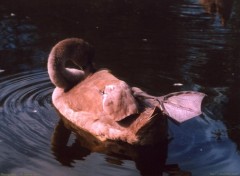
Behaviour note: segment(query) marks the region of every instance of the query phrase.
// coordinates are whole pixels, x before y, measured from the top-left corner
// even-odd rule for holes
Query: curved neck
[[[61,56],[57,56],[55,49],[54,47],[50,54],[48,60],[48,71],[50,79],[55,86],[61,88],[65,90],[69,90],[70,89],[75,85],[85,78],[86,75],[85,75],[84,71],[76,69],[70,68],[65,68],[65,64],[67,60],[66,58]]]
[[[92,46],[88,43],[81,39],[77,38],[71,38],[60,41],[52,48],[48,60],[48,70],[49,76],[51,80],[54,85],[65,90],[66,91],[70,89],[85,78],[85,77],[94,72],[94,68],[92,62],[92,61],[94,54],[94,50]],[[65,63],[69,60],[81,68],[82,66],[84,70],[80,70],[71,68],[65,68]]]

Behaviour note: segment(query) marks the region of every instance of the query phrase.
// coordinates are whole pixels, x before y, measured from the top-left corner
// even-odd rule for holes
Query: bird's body
[[[89,132],[98,138],[99,140],[104,141],[108,139],[115,140],[125,141],[129,143],[139,143],[144,144],[151,139],[139,141],[137,134],[141,132],[142,127],[148,124],[152,126],[155,126],[149,122],[156,120],[160,120],[162,115],[161,111],[144,105],[137,101],[137,100],[133,95],[132,91],[128,85],[114,76],[107,70],[101,70],[89,76],[70,90],[65,92],[60,88],[55,88],[53,95],[53,103],[58,110],[66,119],[82,129]],[[163,130],[157,126],[156,131],[152,130],[153,134]],[[121,121],[128,121],[128,117],[131,122],[128,122],[122,126]],[[159,133],[158,135],[159,139],[161,138]],[[150,143],[153,143],[152,139]]]
[[[165,135],[164,131],[166,128],[163,116],[164,111],[159,109],[164,106],[163,97],[154,97],[149,95],[137,88],[132,88],[125,82],[119,79],[107,70],[102,70],[96,71],[90,61],[92,60],[91,48],[89,44],[80,39],[72,38],[74,39],[67,39],[60,42],[53,48],[49,56],[48,66],[48,70],[51,81],[56,85],[52,98],[54,105],[61,114],[71,123],[76,127],[92,134],[100,141],[113,140],[118,140],[130,143],[143,145],[157,143],[161,138],[162,140],[161,134]],[[65,68],[65,61],[70,60],[79,65],[84,65],[84,69],[81,70]],[[195,112],[195,116],[199,114],[199,112]],[[202,94],[198,100],[203,98]]]

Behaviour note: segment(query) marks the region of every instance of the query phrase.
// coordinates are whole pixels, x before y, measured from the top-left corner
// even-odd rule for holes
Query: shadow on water
[[[71,126],[69,122],[60,120],[54,131],[52,138],[52,150],[57,160],[63,165],[72,167],[75,160],[85,160],[87,156],[94,152],[103,153],[107,163],[120,166],[124,164],[124,160],[133,160],[135,163],[137,168],[143,176],[157,176],[162,175],[163,172],[167,174],[179,174],[191,175],[190,173],[182,171],[179,169],[178,165],[174,164],[170,165],[165,165],[167,156],[167,149],[168,141],[162,141],[156,145],[144,146],[140,146],[130,145],[126,143],[113,141],[100,142],[95,137],[88,133],[79,129],[77,130],[75,135],[75,139],[70,139],[72,134],[72,130]],[[116,173],[107,173],[111,175]]]
[[[240,175],[239,165],[240,161],[239,153],[240,145],[240,112],[239,108],[240,98],[239,88],[240,82],[240,1],[227,0],[146,0],[107,0],[55,1],[37,0],[31,3],[26,0],[0,2],[0,122],[0,174],[5,173],[19,174],[26,173],[40,175],[81,175],[144,175],[166,173],[173,168],[166,170],[165,164],[178,164],[181,169],[178,174],[183,170],[191,172],[193,176],[212,175]],[[161,95],[180,90],[194,90],[203,92],[207,94],[203,108],[203,115],[181,124],[173,123],[170,119],[168,124],[170,141],[152,148],[137,148],[133,146],[111,142],[102,147],[88,144],[91,140],[86,140],[82,137],[74,134],[64,127],[63,123],[58,121],[59,116],[51,105],[51,94],[53,89],[45,69],[49,50],[53,44],[65,37],[82,37],[94,45],[96,49],[96,65],[100,67],[108,67],[115,74],[132,85],[140,87],[154,95]]]

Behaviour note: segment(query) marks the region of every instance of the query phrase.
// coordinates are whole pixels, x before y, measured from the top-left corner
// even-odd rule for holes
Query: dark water
[[[105,175],[137,175],[161,175],[162,170],[166,176],[165,164],[179,164],[180,170],[190,172],[195,176],[211,175],[220,176],[240,175],[240,108],[240,1],[220,0],[120,0],[116,1],[112,0],[50,1],[41,0],[32,1],[22,0],[16,1],[10,0],[6,2],[0,2],[0,175],[52,175],[81,175],[86,176]],[[192,90],[204,92],[208,95],[203,103],[203,115],[178,125],[169,120],[169,143],[163,144],[152,149],[137,149],[130,146],[119,146],[126,151],[126,156],[120,156],[113,151],[116,146],[100,152],[83,146],[83,140],[70,131],[65,129],[51,103],[51,94],[54,88],[49,79],[46,70],[47,56],[52,46],[58,41],[68,37],[81,37],[93,44],[96,49],[96,65],[110,69],[118,76],[132,85],[137,86],[155,95],[161,95],[175,91],[186,90]],[[180,82],[183,86],[173,86]]]

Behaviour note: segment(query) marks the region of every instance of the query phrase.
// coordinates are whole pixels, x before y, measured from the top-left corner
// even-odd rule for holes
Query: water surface
[[[90,0],[72,1],[33,1],[21,0],[0,2],[0,122],[0,174],[12,174],[19,175],[23,174],[42,175],[81,175],[87,176],[96,175],[161,175],[165,164],[178,164],[181,171],[191,172],[193,176],[212,175],[240,175],[240,158],[239,154],[240,140],[240,112],[239,108],[240,98],[239,88],[240,84],[240,2],[236,0],[214,4],[215,0],[160,0],[138,1],[132,0],[120,1],[106,0],[100,1]],[[83,146],[83,140],[63,126],[51,102],[51,95],[54,88],[48,77],[46,66],[48,53],[53,45],[58,41],[68,37],[81,37],[93,44],[96,49],[96,57],[95,61],[97,66],[111,69],[113,73],[125,80],[131,85],[137,86],[151,94],[161,95],[175,91],[188,90],[200,91],[207,94],[203,106],[203,115],[195,118],[180,125],[168,120],[169,142],[150,149],[137,149],[130,146],[113,146],[112,150],[119,147],[127,153],[123,155],[116,155],[116,151],[106,150],[101,152],[92,150]],[[173,86],[180,82],[183,86]],[[145,163],[155,163],[150,166]]]

